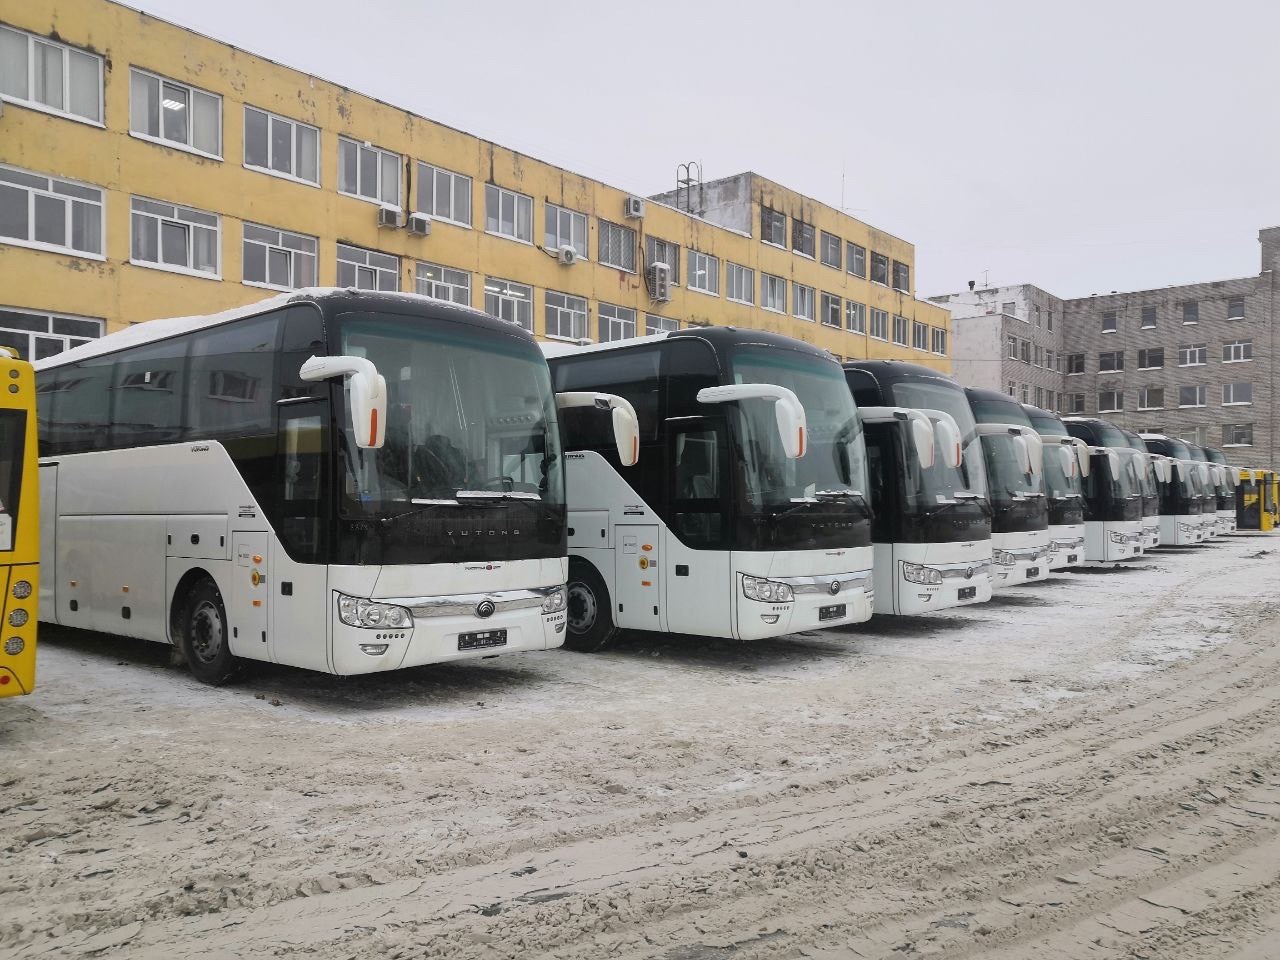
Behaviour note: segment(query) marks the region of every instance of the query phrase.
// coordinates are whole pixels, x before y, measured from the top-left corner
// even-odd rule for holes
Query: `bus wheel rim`
[[[210,601],[203,601],[192,613],[192,649],[197,658],[204,663],[212,663],[221,651],[225,635],[222,617],[215,604]]]
[[[598,612],[597,601],[592,591],[583,582],[572,582],[568,584],[567,611],[568,628],[572,633],[579,634],[587,632],[594,626]]]

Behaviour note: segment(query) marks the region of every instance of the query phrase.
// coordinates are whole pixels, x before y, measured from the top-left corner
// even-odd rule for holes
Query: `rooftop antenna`
[[[676,208],[701,218],[705,211],[703,178],[701,163],[696,161],[678,164],[676,182]],[[698,207],[696,211],[693,206],[693,190],[696,185],[697,190]],[[681,198],[683,193],[683,205]]]
[[[984,279],[983,284],[984,288],[990,288],[989,279],[989,270],[984,270]]]

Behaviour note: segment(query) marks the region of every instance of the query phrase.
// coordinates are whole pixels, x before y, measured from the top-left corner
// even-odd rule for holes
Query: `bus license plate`
[[[841,618],[846,615],[846,605],[840,604],[820,607],[819,612],[819,620],[822,621]]]
[[[1026,574],[1026,578],[1032,578],[1038,576],[1040,572],[1038,567],[1032,567],[1027,569]]]
[[[496,630],[462,633],[458,637],[458,651],[482,649],[503,646],[507,644],[507,629],[502,629]]]
[[[976,587],[969,587],[960,588],[958,592],[958,600],[964,600],[971,599],[976,597]]]

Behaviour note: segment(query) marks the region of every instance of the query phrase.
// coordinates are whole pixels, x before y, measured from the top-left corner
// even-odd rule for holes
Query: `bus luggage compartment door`
[[[228,619],[232,634],[232,649],[239,655],[265,660],[274,658],[271,653],[269,638],[269,613],[270,581],[268,562],[268,534],[260,532],[232,532],[233,562]]]
[[[658,547],[658,527],[654,525],[620,525],[616,527],[614,620],[622,628],[646,630],[659,630],[661,593]]]

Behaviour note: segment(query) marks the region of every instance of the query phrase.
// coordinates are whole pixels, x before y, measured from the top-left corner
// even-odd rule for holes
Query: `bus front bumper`
[[[768,582],[785,584],[790,588],[792,599],[785,601],[764,601],[753,599],[745,591],[746,574],[737,574],[737,633],[739,639],[751,640],[863,622],[870,620],[874,605],[873,570],[866,570],[811,576],[792,576],[768,577]]]
[[[997,537],[1011,537],[1006,534],[993,534],[992,579],[993,589],[998,590],[1024,583],[1046,579],[1050,572],[1050,562],[1054,554],[1051,541],[1031,546],[1012,546],[1006,538],[1003,546]],[[1049,535],[1047,530],[1041,533],[1046,539]]]

